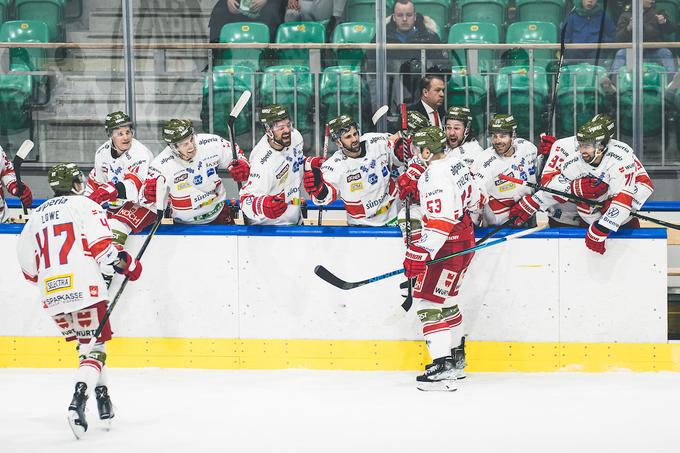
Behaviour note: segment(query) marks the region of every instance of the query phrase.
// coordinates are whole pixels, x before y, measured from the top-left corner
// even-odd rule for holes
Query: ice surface
[[[73,390],[73,369],[0,369],[0,453],[39,452],[55,453],[81,451],[126,453],[145,452],[353,452],[463,453],[478,452],[570,452],[679,452],[680,448],[677,409],[680,405],[680,373],[638,373],[626,372],[599,374],[561,373],[534,374],[512,373],[472,373],[455,393],[421,392],[415,389],[413,372],[341,372],[297,370],[273,371],[227,371],[149,369],[109,369],[110,393],[117,410],[111,432],[106,432],[97,417],[94,396],[88,402],[89,431],[82,441],[76,441],[67,425],[66,412]]]

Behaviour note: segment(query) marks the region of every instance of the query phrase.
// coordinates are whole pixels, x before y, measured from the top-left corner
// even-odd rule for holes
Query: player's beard
[[[280,139],[276,139],[276,137],[274,137],[274,142],[283,147],[288,147],[291,145],[292,139],[292,135],[289,131],[288,133],[282,133]]]
[[[462,145],[463,141],[462,139],[459,140],[457,136],[453,138],[447,138],[447,144],[450,149],[454,149]]]

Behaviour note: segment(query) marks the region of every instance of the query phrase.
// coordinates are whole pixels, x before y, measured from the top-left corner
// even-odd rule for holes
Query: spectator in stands
[[[226,24],[237,22],[259,22],[268,25],[270,32],[270,41],[274,42],[278,25],[283,22],[287,0],[218,0],[211,13],[209,21],[210,41],[214,43],[219,42],[219,38],[222,27]]]
[[[675,31],[675,26],[666,15],[663,11],[655,9],[655,0],[642,0],[643,4],[643,38],[645,42],[661,42],[667,40],[667,36]],[[671,51],[667,48],[660,48],[656,49],[644,49],[644,59],[647,61],[653,61],[662,64],[669,75],[675,74],[677,69],[676,61]],[[633,23],[631,6],[627,5],[620,17],[617,24],[615,38],[615,42],[630,42],[632,38]],[[620,49],[617,52],[611,68],[611,73],[616,74],[622,66],[626,65],[626,49]]]
[[[287,8],[285,18],[285,22],[298,21],[319,21],[328,20],[326,27],[326,42],[331,42],[332,38],[332,34],[335,26],[341,22],[347,0],[288,0]]]
[[[404,99],[410,99],[417,91],[417,85],[422,71],[421,60],[420,44],[440,44],[441,40],[436,32],[436,25],[433,20],[428,17],[416,12],[413,0],[395,0],[391,16],[387,19],[386,30],[386,43],[393,43],[414,44],[414,50],[387,50],[387,72],[402,74],[401,83],[404,89]],[[426,53],[427,67],[435,66],[450,67],[448,53],[444,50],[428,50]],[[395,76],[388,76],[388,93],[391,108],[395,108],[400,101],[397,95],[399,79]],[[374,60],[376,55],[372,52],[367,52],[367,72],[375,72]]]
[[[427,75],[420,80],[420,100],[408,107],[408,110],[413,110],[418,111],[427,117],[431,125],[438,127],[443,129],[445,122],[444,97],[445,84],[443,78],[439,75]]]
[[[615,24],[599,3],[598,0],[578,0],[573,9],[568,15],[565,22],[565,43],[608,43],[613,42],[615,30]],[[586,61],[594,63],[597,57],[597,50],[593,49],[569,49],[565,51],[565,60],[577,60],[577,62]]]

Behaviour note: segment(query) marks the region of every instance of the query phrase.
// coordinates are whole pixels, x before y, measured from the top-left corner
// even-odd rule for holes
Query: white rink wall
[[[320,280],[312,271],[320,263],[347,281],[362,280],[401,267],[404,246],[397,230],[389,228],[299,227],[284,228],[248,227],[162,227],[143,257],[144,272],[140,280],[129,284],[112,317],[116,337],[368,340],[420,340],[420,326],[413,311],[404,317],[398,285],[403,279],[395,277],[345,292]],[[480,251],[476,255],[461,287],[460,302],[472,341],[663,343],[667,341],[666,279],[667,257],[665,230],[651,229],[624,232],[607,241],[607,253],[602,257],[587,250],[583,242],[584,230],[548,230]],[[0,336],[57,336],[56,330],[37,302],[37,290],[23,279],[14,253],[19,225],[0,231],[0,247],[7,257],[0,262],[0,295],[6,315],[0,318]],[[145,237],[135,236],[129,239],[129,249],[136,251]]]

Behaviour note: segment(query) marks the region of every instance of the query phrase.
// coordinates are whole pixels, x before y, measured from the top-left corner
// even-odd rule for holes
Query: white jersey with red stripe
[[[420,203],[425,217],[420,238],[414,243],[429,252],[430,257],[434,257],[445,242],[450,239],[450,234],[454,227],[463,220],[466,215],[481,208],[484,197],[474,177],[468,168],[459,157],[448,152],[444,158],[430,162],[427,168],[418,181],[418,187],[420,194]]]
[[[563,166],[565,162],[580,155],[575,135],[555,141],[546,162],[541,179],[541,184],[547,186],[558,175],[563,171]],[[632,148],[623,142],[612,139],[608,143],[608,149],[615,149],[625,154],[632,154],[635,164],[635,178],[632,207],[635,210],[639,210],[653,192],[654,188],[650,177],[641,163],[634,154]],[[575,203],[567,202],[551,206],[547,211],[549,216],[562,223],[579,226],[580,215]],[[548,199],[547,194],[541,198]]]
[[[250,174],[248,180],[243,186],[240,192],[241,209],[252,225],[299,225],[302,221],[300,202],[304,167],[303,138],[298,130],[293,129],[291,133],[291,145],[280,150],[276,150],[270,146],[267,135],[264,135],[252,150],[250,156]],[[284,193],[287,209],[280,217],[273,219],[266,217],[262,209],[264,197],[269,196],[275,196]]]
[[[226,197],[226,191],[216,169],[226,169],[232,162],[233,157],[231,145],[228,141],[214,134],[195,134],[196,153],[190,161],[185,160],[180,157],[168,146],[152,161],[149,170],[149,179],[156,178],[161,175],[165,178],[168,189],[168,202],[172,212],[172,218],[176,223],[199,224],[206,224],[215,220],[222,210]],[[239,148],[239,159],[246,159]]]
[[[447,147],[446,152],[455,154],[470,168],[473,174],[476,173],[479,165],[479,161],[484,151],[482,147],[476,139],[472,139],[453,149]]]
[[[312,198],[316,204],[327,205],[339,198],[344,201],[348,225],[381,226],[394,223],[398,214],[397,189],[392,173],[393,167],[404,167],[393,152],[393,144],[387,139],[391,134],[368,133],[361,136],[362,156],[355,158],[346,156],[341,149],[337,151],[321,167],[323,178],[328,188],[328,195],[322,199]]]
[[[500,225],[508,220],[510,208],[522,197],[533,193],[533,189],[523,185],[519,185],[499,178],[500,173],[532,183],[536,182],[536,171],[537,148],[531,143],[518,137],[513,143],[515,151],[511,157],[500,156],[493,147],[486,148],[476,161],[476,169],[475,176],[483,192],[487,198],[487,202],[483,209],[482,217],[486,225]]]
[[[117,157],[113,157],[112,140],[109,140],[100,146],[96,152],[94,166],[89,175],[85,192],[86,197],[100,186],[111,183],[115,185],[120,182],[125,185],[125,199],[120,199],[109,203],[110,208],[116,209],[121,207],[125,201],[139,202],[141,188],[147,177],[149,165],[153,158],[153,154],[145,145],[133,138],[130,149]]]
[[[571,193],[571,182],[580,178],[589,177],[597,178],[608,184],[608,191],[596,201],[604,201],[611,198],[610,208],[603,215],[600,210],[581,203],[577,204],[578,214],[587,225],[599,220],[600,225],[613,231],[617,231],[619,227],[627,222],[634,203],[634,195],[636,187],[636,172],[638,172],[638,165],[632,150],[629,146],[621,142],[610,140],[605,153],[600,164],[595,167],[585,162],[579,153],[575,153],[562,163],[562,167],[559,173],[550,180],[546,187],[565,192]],[[538,192],[535,197],[540,200],[541,206],[551,205],[560,200],[559,196],[554,196],[546,192]],[[647,192],[651,186],[651,181],[640,186]]]
[[[118,249],[113,242],[113,235],[107,221],[106,212],[93,201],[84,196],[73,195],[56,197],[45,202],[33,211],[29,221],[25,225],[18,241],[17,250],[19,262],[25,278],[39,287],[42,306],[49,316],[76,311],[108,299],[108,293],[100,269],[100,264],[111,264],[117,260]]]
[[[5,200],[5,191],[2,189],[8,189],[16,184],[16,177],[14,168],[12,163],[8,158],[1,146],[0,148],[0,182],[1,180],[0,189],[0,222],[5,221],[8,216],[8,211]]]

